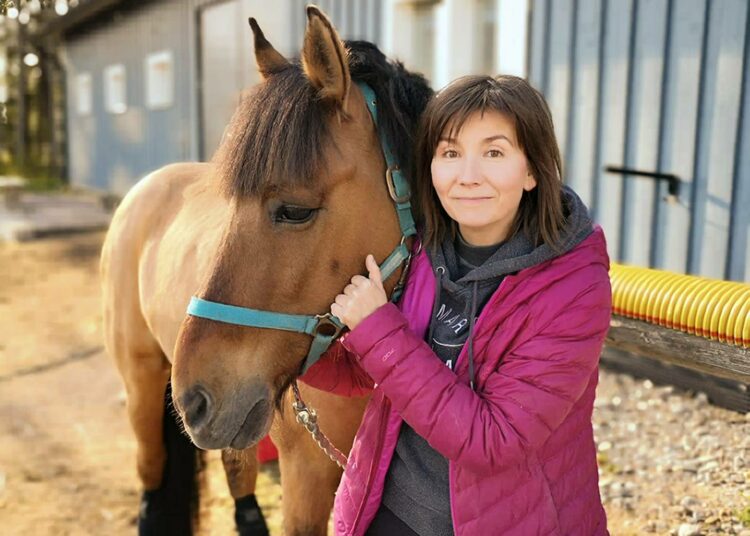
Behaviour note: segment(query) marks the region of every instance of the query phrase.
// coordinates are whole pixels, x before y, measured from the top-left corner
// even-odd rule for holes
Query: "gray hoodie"
[[[475,320],[504,277],[549,260],[572,249],[590,235],[593,229],[587,208],[573,190],[563,186],[563,203],[566,222],[560,239],[560,254],[544,243],[536,248],[522,233],[518,233],[508,241],[494,246],[477,247],[467,244],[459,235],[456,241],[447,239],[433,251],[428,251],[436,277],[436,295],[427,340],[437,355],[452,370],[455,366],[455,361],[464,345],[468,342],[469,369],[472,388],[474,379],[473,352],[471,337]],[[394,455],[386,477],[382,503],[419,535],[453,535],[450,507],[447,459],[436,451],[406,423],[403,423]]]

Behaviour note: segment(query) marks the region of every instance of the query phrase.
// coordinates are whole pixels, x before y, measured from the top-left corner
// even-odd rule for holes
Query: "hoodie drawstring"
[[[474,280],[473,287],[471,310],[469,320],[468,348],[469,366],[470,386],[472,390],[475,390],[475,379],[474,362],[473,345],[474,325],[477,307],[478,287],[478,282]]]
[[[473,346],[473,335],[475,318],[477,309],[478,293],[478,282],[474,280],[473,285],[472,299],[469,320],[468,348],[469,366],[470,386],[472,390],[475,390],[475,376]],[[430,325],[427,340],[430,347],[433,347],[433,337],[435,325],[435,316],[440,303],[440,298],[442,287],[442,278],[446,270],[443,266],[436,267],[435,299],[431,315]]]
[[[431,315],[427,341],[431,348],[433,346],[433,337],[435,325],[435,318],[440,302],[440,297],[442,286],[442,277],[446,270],[443,266],[438,266],[435,271],[436,272],[435,295],[434,293],[435,299]]]

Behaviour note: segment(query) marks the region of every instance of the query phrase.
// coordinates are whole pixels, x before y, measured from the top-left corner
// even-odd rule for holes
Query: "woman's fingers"
[[[368,270],[369,274],[369,280],[377,286],[382,288],[382,278],[380,270],[378,265],[373,255],[371,254],[366,257],[366,266]]]

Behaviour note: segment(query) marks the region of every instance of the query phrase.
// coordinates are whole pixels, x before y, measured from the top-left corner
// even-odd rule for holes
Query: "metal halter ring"
[[[331,313],[327,313],[323,314],[319,314],[314,316],[318,321],[314,329],[314,335],[321,333],[321,328],[330,327],[334,331],[329,335],[334,338],[337,338],[344,329],[344,327],[337,325],[332,319]],[[323,331],[323,335],[329,336]]]
[[[410,199],[410,193],[403,195],[399,196],[396,191],[396,188],[393,181],[393,171],[400,171],[400,168],[397,166],[393,168],[389,167],[386,171],[386,182],[389,193],[391,197],[394,202],[399,204],[408,202]]]

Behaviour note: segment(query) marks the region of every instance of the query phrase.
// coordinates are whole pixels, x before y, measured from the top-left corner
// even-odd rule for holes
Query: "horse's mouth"
[[[271,413],[271,405],[267,399],[260,399],[248,413],[229,445],[232,449],[241,450],[256,444],[267,434],[270,427],[271,421],[269,417]]]

